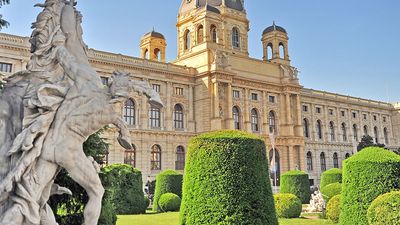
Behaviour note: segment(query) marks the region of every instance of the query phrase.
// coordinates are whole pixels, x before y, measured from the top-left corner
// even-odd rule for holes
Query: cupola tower
[[[289,65],[290,64],[290,60],[288,52],[288,42],[289,38],[285,29],[276,25],[274,21],[272,26],[268,27],[264,30],[262,36],[263,52],[263,60],[268,61]]]
[[[161,33],[156,32],[153,30],[142,37],[140,45],[141,51],[141,58],[150,60],[155,61],[165,62],[166,60],[166,46],[167,46],[165,38]]]

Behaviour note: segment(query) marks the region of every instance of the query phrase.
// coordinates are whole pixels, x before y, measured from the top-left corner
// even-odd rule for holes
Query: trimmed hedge
[[[326,202],[329,202],[330,199],[335,196],[341,194],[342,187],[341,183],[332,183],[326,186],[321,189],[321,192]]]
[[[322,173],[321,178],[320,187],[321,189],[326,186],[333,183],[342,183],[342,170],[337,168],[333,168],[331,169],[326,171]]]
[[[292,194],[275,194],[274,197],[274,201],[275,205],[276,213],[279,218],[298,218],[300,215],[302,211],[302,205],[301,201],[296,195]]]
[[[121,215],[132,214],[140,214],[145,213],[146,208],[143,189],[142,173],[138,170],[129,165],[121,164],[113,164],[102,169],[101,176],[105,189],[110,190],[111,199],[114,206],[117,214]]]
[[[368,210],[368,221],[370,225],[379,225],[383,224],[388,225],[398,225],[400,222],[400,191],[395,191],[381,195],[374,200],[371,204]]]
[[[281,175],[280,178],[281,184],[280,189],[280,193],[288,193],[296,195],[301,201],[304,205],[305,204],[309,203],[311,195],[310,187],[309,178],[308,174],[302,171],[290,171]]]
[[[112,200],[112,195],[110,191],[109,190],[105,190],[105,193],[103,197],[102,205],[101,214],[98,221],[98,225],[115,225],[117,221],[117,214],[114,206]]]
[[[326,210],[327,216],[327,218],[335,223],[337,223],[339,222],[340,212],[340,198],[341,198],[340,194],[338,195],[336,195],[329,200],[327,206]]]
[[[181,199],[178,195],[171,193],[166,193],[162,195],[161,196],[158,203],[160,208],[163,212],[170,212],[179,211],[181,203]]]
[[[244,224],[259,225],[279,225],[277,221],[269,176],[268,163],[266,155],[266,147],[264,141],[255,135],[239,131],[217,131],[198,136],[191,139],[188,149],[187,158],[184,176],[183,195],[180,214],[180,225],[240,225]]]
[[[156,186],[153,205],[153,209],[154,211],[158,211],[160,212],[161,210],[158,204],[159,199],[163,194],[168,193],[173,193],[177,195],[181,198],[182,196],[182,187],[183,175],[173,170],[167,170],[160,173],[156,176]]]
[[[368,224],[367,213],[368,207],[374,199],[380,195],[400,188],[400,156],[390,151],[377,147],[370,147],[364,149],[348,159],[344,161],[341,206],[340,223],[344,225],[352,224],[353,225],[363,225]]]

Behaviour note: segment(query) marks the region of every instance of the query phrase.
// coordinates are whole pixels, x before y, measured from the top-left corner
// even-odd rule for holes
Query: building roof
[[[263,32],[263,34],[264,34],[275,31],[281,31],[279,32],[287,33],[287,31],[282,27],[276,25],[274,21],[273,24],[273,25],[266,28]]]
[[[160,34],[162,33],[155,32],[154,30],[150,32],[145,34],[143,37],[143,38],[148,37],[153,37],[158,38],[165,39],[164,35]]]
[[[179,14],[183,14],[193,10],[195,9],[202,8],[206,7],[208,5],[209,7],[205,8],[209,11],[219,13],[219,10],[215,7],[219,7],[221,6],[223,1],[225,1],[226,7],[240,11],[244,11],[244,9],[243,0],[182,0],[182,4],[181,5]]]

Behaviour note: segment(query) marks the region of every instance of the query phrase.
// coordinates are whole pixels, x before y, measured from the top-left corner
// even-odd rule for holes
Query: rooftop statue
[[[32,25],[33,31],[30,39],[32,56],[26,70],[13,75],[6,79],[7,83],[0,97],[0,184],[0,225],[57,225],[53,213],[46,203],[52,194],[70,194],[69,190],[54,184],[54,180],[61,168],[65,168],[73,179],[87,191],[89,199],[84,212],[84,225],[96,225],[100,214],[102,198],[104,191],[98,175],[99,166],[84,154],[82,144],[89,136],[106,125],[113,124],[119,129],[118,142],[126,149],[132,148],[129,131],[120,116],[114,110],[114,104],[127,101],[129,91],[134,91],[142,93],[149,97],[149,102],[159,107],[163,106],[160,96],[150,86],[147,82],[133,81],[130,74],[115,72],[109,86],[103,86],[97,72],[90,66],[87,54],[87,46],[83,43],[81,23],[82,15],[75,9],[75,0],[46,0],[44,4],[35,5],[44,8]]]

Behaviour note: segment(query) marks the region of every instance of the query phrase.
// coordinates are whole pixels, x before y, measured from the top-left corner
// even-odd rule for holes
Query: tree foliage
[[[283,174],[280,177],[281,182],[280,193],[288,193],[296,195],[301,201],[304,205],[305,204],[309,203],[311,194],[309,182],[309,178],[308,174],[302,171],[294,170],[296,171],[290,171]]]
[[[53,196],[50,199],[49,203],[54,212],[56,212],[56,219],[60,225],[78,225],[83,224],[83,214],[84,206],[88,200],[88,196],[83,188],[75,182],[72,179],[65,170],[61,170],[56,179],[55,183],[61,186],[69,188],[73,194],[72,196],[65,195]],[[90,136],[87,141],[83,145],[84,152],[88,156],[92,156],[97,163],[101,164],[103,163],[104,155],[107,154],[108,147],[108,143],[101,137],[102,130]],[[108,205],[107,202],[109,200],[103,201],[103,206]],[[108,196],[106,194],[105,198]]]
[[[364,135],[366,136],[363,136],[360,142],[357,147],[357,150],[358,152],[365,148],[370,147],[379,147],[384,148],[385,146],[384,144],[376,143],[374,143],[374,141],[372,137],[368,135]]]
[[[9,22],[3,19],[2,20],[2,16],[0,13],[0,31],[3,27],[7,27],[9,26]],[[9,4],[10,2],[10,0],[0,0],[0,8],[4,5]]]

